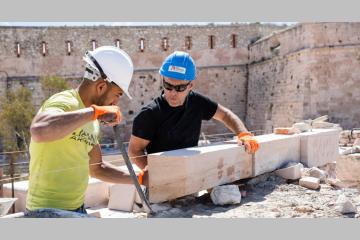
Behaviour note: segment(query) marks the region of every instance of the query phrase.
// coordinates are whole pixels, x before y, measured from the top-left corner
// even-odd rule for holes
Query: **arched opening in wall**
[[[72,52],[72,42],[70,41],[66,41],[66,52],[68,56],[70,56]]]
[[[120,39],[116,39],[115,42],[115,46],[119,48],[121,48],[121,43]]]
[[[231,37],[231,42],[232,48],[237,48],[237,43],[238,35],[236,34],[232,34]]]
[[[19,42],[16,42],[15,45],[15,51],[18,58],[21,56],[21,47]]]
[[[210,49],[214,49],[215,45],[215,36],[214,35],[210,35],[209,38],[209,47]]]
[[[91,40],[92,48],[92,50],[95,50],[97,48],[97,44],[96,40]]]
[[[190,36],[186,36],[185,39],[185,46],[186,50],[191,50],[192,46],[192,37]]]
[[[139,48],[140,52],[144,52],[145,48],[145,39],[144,38],[140,38],[139,43]]]
[[[163,37],[162,40],[162,49],[165,51],[167,51],[169,47],[168,37],[167,39],[167,37]]]
[[[47,43],[44,41],[42,41],[42,49],[41,47],[42,55],[45,57],[47,55],[48,51],[47,47]]]

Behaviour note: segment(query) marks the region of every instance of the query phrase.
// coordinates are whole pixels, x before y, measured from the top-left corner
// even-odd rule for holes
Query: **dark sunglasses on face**
[[[174,89],[174,90],[178,92],[182,92],[186,90],[187,86],[191,83],[190,82],[186,84],[177,85],[173,85],[167,82],[163,79],[163,86],[165,89],[170,91]]]

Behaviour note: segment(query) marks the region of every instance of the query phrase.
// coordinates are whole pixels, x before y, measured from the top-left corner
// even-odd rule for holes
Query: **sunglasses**
[[[173,85],[165,81],[165,79],[163,79],[163,86],[166,90],[170,91],[174,89],[177,92],[181,92],[185,91],[187,87],[190,83],[190,82],[186,84],[177,85]]]

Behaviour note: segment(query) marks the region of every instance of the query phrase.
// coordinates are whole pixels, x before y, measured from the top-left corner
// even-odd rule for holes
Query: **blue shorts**
[[[26,209],[24,216],[24,218],[92,218],[93,216],[88,215],[83,204],[82,206],[74,210],[66,210],[51,208],[42,208],[34,210],[30,210]]]

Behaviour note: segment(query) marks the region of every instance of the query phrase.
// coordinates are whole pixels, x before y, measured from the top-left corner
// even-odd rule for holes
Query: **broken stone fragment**
[[[351,131],[349,130],[344,130],[346,131],[342,131],[340,134],[340,137],[343,138],[349,139],[350,134],[351,136]]]
[[[336,210],[343,214],[353,213],[357,213],[357,209],[354,205],[350,200],[349,198],[348,198],[343,194],[339,196],[336,202]]]
[[[320,179],[313,177],[304,177],[299,180],[299,185],[309,189],[311,189],[315,190],[319,188],[320,184]]]
[[[312,127],[308,124],[303,122],[301,122],[293,124],[293,128],[301,132],[306,132],[310,130],[311,128]]]
[[[319,182],[323,182],[327,179],[326,178],[327,175],[325,171],[321,170],[320,169],[316,167],[311,167],[309,171],[309,175],[312,177],[318,178],[321,181]]]
[[[324,122],[313,122],[312,125],[313,128],[332,128],[336,126],[334,123]]]
[[[293,180],[300,179],[301,177],[301,169],[303,168],[303,164],[299,163],[293,163],[284,168],[276,170],[275,173],[279,176],[283,178]]]
[[[351,147],[343,148],[339,151],[340,155],[347,155],[356,153],[360,153],[360,146],[355,145]]]
[[[355,139],[360,138],[360,130],[353,130],[352,132],[351,130],[351,135],[352,139]]]
[[[238,186],[234,185],[226,185],[222,186],[218,186],[214,187],[210,194],[212,202],[216,205],[235,204],[239,204],[241,201],[241,195]]]

